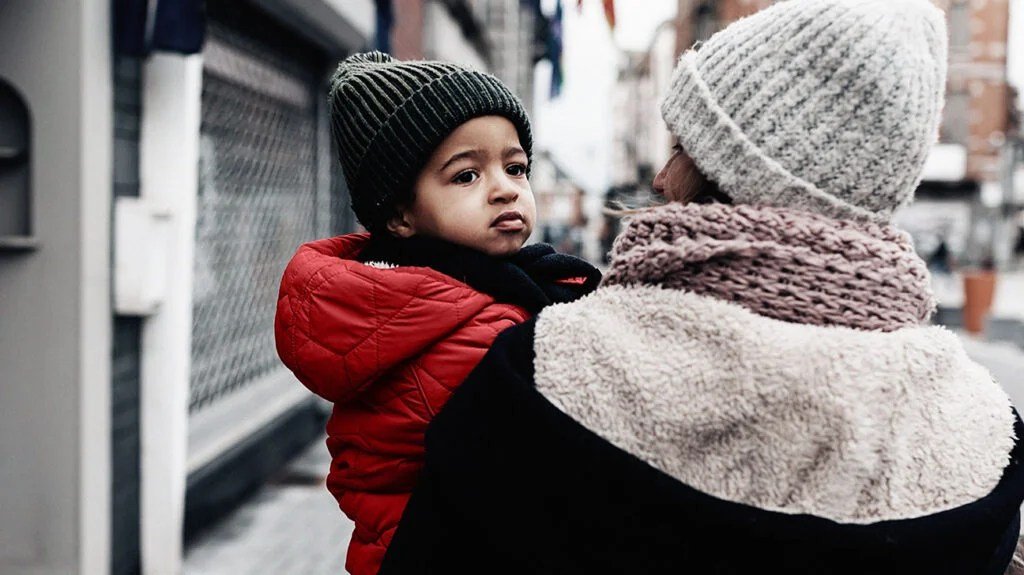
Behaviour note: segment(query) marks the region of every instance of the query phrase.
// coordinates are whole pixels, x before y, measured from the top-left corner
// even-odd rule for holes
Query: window
[[[30,123],[28,106],[12,85],[0,78],[0,248],[17,249],[30,248],[32,232],[30,218]]]

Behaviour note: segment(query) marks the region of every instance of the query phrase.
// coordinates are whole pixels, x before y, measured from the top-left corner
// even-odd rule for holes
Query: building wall
[[[519,14],[519,24],[515,31],[517,39],[516,50],[516,65],[517,79],[513,89],[523,101],[528,114],[532,115],[534,107],[534,53],[535,33],[537,22],[537,15],[526,5],[519,2],[518,6]]]
[[[30,108],[32,132],[31,146],[32,226],[39,245],[33,251],[12,252],[0,246],[0,476],[0,574],[102,574],[109,570],[110,456],[110,335],[109,280],[112,112],[108,1],[88,0],[71,3],[55,0],[5,0],[0,6],[0,76],[19,91]]]
[[[534,230],[530,239],[551,244],[560,252],[580,256],[587,250],[585,228],[587,221],[583,209],[583,190],[575,184],[565,171],[559,166],[548,152],[542,150],[533,158],[531,184],[537,201],[538,219],[539,224]]]
[[[116,575],[131,575],[138,572],[141,566],[140,539],[140,365],[141,321],[138,317],[115,316],[113,320],[111,434],[112,461],[111,574]],[[142,63],[140,58],[129,56],[114,56],[114,171],[113,196],[134,197],[139,196],[139,138],[140,134]]]
[[[523,101],[528,113],[532,114],[535,23],[535,15],[530,7],[517,0],[476,0],[474,4],[476,13],[480,16],[485,24],[491,48],[491,72],[510,88]]]
[[[967,179],[985,182],[998,181],[1000,177],[999,157],[1006,128],[1008,104],[1008,87],[1006,79],[1006,62],[1008,31],[1008,0],[971,1],[967,0],[938,0],[937,4],[946,9],[950,19],[951,45],[949,83],[947,94],[967,93],[966,118],[961,117],[962,110],[948,109],[944,122],[967,122]],[[966,26],[966,46],[954,46],[957,38],[951,33]],[[957,17],[965,18],[967,22],[956,22]]]
[[[394,23],[391,31],[392,55],[401,60],[412,59],[438,59],[452,61],[494,74],[522,100],[528,112],[532,112],[535,27],[535,16],[532,8],[516,0],[394,0]],[[471,19],[476,24],[468,28],[480,29],[483,39],[467,38],[465,19]]]
[[[419,59],[424,58],[424,0],[394,0],[393,8],[395,18],[391,38],[393,55],[400,60]]]
[[[321,157],[317,135],[317,106],[323,94],[319,80],[328,62],[318,50],[258,11],[238,1],[209,2],[201,102],[200,171],[196,221],[189,415],[195,416],[231,396],[242,393],[267,375],[284,370],[274,348],[273,321],[278,286],[283,267],[298,245],[330,232],[317,229],[317,167]],[[324,161],[335,161],[327,152]]]
[[[518,42],[519,20],[519,0],[477,0],[474,4],[474,10],[481,18],[486,26],[492,51],[491,60],[491,72],[510,88],[515,89],[518,78],[516,66]]]
[[[441,2],[433,0],[427,0],[424,6],[424,55],[427,59],[442,60],[453,62],[481,71],[488,71],[489,67],[484,57],[477,49],[463,34],[459,23]]]
[[[679,0],[678,4],[676,24],[677,34],[677,53],[681,53],[692,46],[696,42],[705,40],[712,34],[728,24],[758,11],[771,5],[775,0]]]
[[[141,324],[140,318],[119,316],[114,319],[113,331],[112,396],[112,426],[111,571],[111,575],[134,575],[141,570],[140,527],[140,399],[139,395]]]
[[[612,91],[612,132],[613,144],[611,148],[611,174],[612,186],[636,183],[638,176],[637,171],[643,154],[642,150],[647,140],[645,136],[648,126],[647,113],[651,103],[646,96],[645,82],[647,61],[646,53],[641,52],[625,52],[622,57],[617,78]]]
[[[202,54],[202,88],[199,100],[199,167],[195,225],[188,414],[187,486],[184,517],[186,538],[227,512],[316,435],[314,399],[281,363],[274,349],[273,325],[277,291],[283,269],[297,247],[304,242],[352,230],[331,228],[347,220],[330,209],[346,205],[331,193],[344,190],[331,182],[338,160],[331,150],[323,82],[333,65],[327,54],[268,14],[237,0],[207,2],[206,42]]]
[[[668,160],[674,140],[663,120],[660,109],[661,99],[669,87],[676,60],[676,44],[678,28],[670,21],[658,27],[647,51],[626,53],[620,64],[619,76],[613,91],[613,138],[612,177],[613,185],[632,185],[649,186],[653,177]]]
[[[760,10],[769,6],[774,3],[773,0],[725,0],[720,2],[719,15],[719,20],[724,23],[731,23],[741,18],[755,13]]]
[[[648,154],[647,162],[655,174],[668,160],[675,137],[671,135],[661,115],[661,102],[670,85],[672,73],[677,60],[675,51],[676,43],[676,28],[667,22],[656,30],[648,53],[652,103],[648,110],[648,123],[651,127],[649,135]]]

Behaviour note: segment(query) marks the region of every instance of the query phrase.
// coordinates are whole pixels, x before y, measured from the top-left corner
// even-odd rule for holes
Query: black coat
[[[427,463],[387,554],[381,574],[667,573],[908,574],[1001,575],[1009,561],[1019,533],[1019,508],[1024,497],[1024,448],[1018,440],[998,486],[988,496],[966,505],[923,517],[861,525],[840,523],[808,515],[788,515],[718,499],[687,486],[603,440],[554,407],[536,391],[533,380],[533,320],[505,332],[427,430]],[[1018,417],[1015,427],[1016,437],[1024,437],[1024,427]]]

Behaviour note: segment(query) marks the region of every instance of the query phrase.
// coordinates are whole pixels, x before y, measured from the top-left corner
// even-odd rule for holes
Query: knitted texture
[[[352,200],[352,207],[360,222],[371,231],[381,229],[393,212],[396,202],[409,200],[416,177],[437,146],[458,126],[476,117],[494,115],[506,117],[515,125],[522,146],[528,157],[532,155],[532,139],[530,123],[521,101],[495,77],[454,64],[434,61],[398,61],[379,51],[353,55],[341,62],[331,80],[329,99],[332,131]]]
[[[739,304],[762,316],[795,323],[844,326],[857,329],[889,331],[920,324],[929,317],[935,306],[926,265],[915,253],[909,235],[893,227],[828,218],[808,212],[781,208],[721,205],[671,204],[645,211],[635,216],[613,246],[610,270],[605,277],[604,284],[651,284],[703,294]]]
[[[680,58],[661,108],[664,120],[699,168],[736,202],[802,208],[834,217],[888,222],[896,208],[910,201],[920,179],[927,153],[937,138],[945,88],[947,36],[943,13],[926,0],[789,0],[735,22]]]

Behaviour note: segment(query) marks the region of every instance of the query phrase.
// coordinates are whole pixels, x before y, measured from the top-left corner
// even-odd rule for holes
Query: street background
[[[358,230],[328,127],[327,81],[338,62],[353,53],[378,48],[400,59],[446,59],[493,73],[520,96],[532,116],[536,139],[531,181],[541,215],[533,238],[601,265],[621,224],[605,208],[649,203],[652,178],[669,156],[672,141],[658,108],[679,54],[735,20],[771,5],[771,0],[135,0],[6,0],[0,4],[0,574],[115,574],[341,573],[351,526],[323,485],[329,462],[322,432],[329,408],[306,391],[278,361],[273,343],[273,315],[281,272],[298,244]],[[896,216],[931,269],[939,309],[933,321],[957,332],[971,356],[987,367],[1019,406],[1024,404],[1024,168],[1019,88],[1024,85],[1024,0],[933,0],[946,12],[950,37],[949,75],[940,141],[930,155],[915,202]]]

